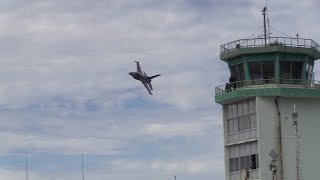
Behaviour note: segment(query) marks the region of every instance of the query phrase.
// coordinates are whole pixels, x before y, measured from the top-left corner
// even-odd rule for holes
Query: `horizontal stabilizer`
[[[155,75],[148,78],[152,79],[154,78],[162,75],[159,74],[157,75]]]

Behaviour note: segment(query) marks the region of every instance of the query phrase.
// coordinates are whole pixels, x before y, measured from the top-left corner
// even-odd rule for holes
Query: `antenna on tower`
[[[267,35],[269,39],[269,43],[270,42],[270,38],[271,34],[270,30],[270,26],[269,13],[268,0],[266,0],[265,6],[266,8],[267,22]]]
[[[299,133],[298,129],[299,131],[298,120],[298,113],[296,111],[296,106],[294,103],[293,108],[292,118],[293,120],[293,125],[295,128],[296,144],[296,166],[297,180],[301,180],[302,178],[301,159],[300,161],[300,138]]]
[[[263,21],[264,33],[265,47],[267,44],[267,39],[266,24],[266,12],[267,8],[265,6],[262,11],[263,17]]]
[[[277,161],[279,157],[279,154],[273,149],[272,149],[269,154],[269,155],[272,159],[269,165],[270,170],[272,173],[272,179],[274,180],[277,174]]]

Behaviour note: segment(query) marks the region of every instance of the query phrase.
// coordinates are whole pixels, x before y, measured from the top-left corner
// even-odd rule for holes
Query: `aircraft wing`
[[[151,82],[148,82],[148,84],[151,90],[153,91],[153,90]]]
[[[142,71],[140,65],[138,61],[135,61],[137,66],[137,72],[141,73],[142,75]]]
[[[150,95],[152,95],[151,91],[147,83],[143,82],[142,83],[148,91]]]

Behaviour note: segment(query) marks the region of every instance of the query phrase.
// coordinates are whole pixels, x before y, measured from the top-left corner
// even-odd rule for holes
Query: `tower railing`
[[[254,80],[236,81],[215,87],[215,95],[218,95],[242,89],[256,89],[275,88],[282,87],[287,88],[291,88],[312,89],[319,89],[320,92],[320,81],[316,80],[312,80],[292,79],[256,79]]]
[[[268,37],[266,43],[264,38],[243,39],[236,40],[220,46],[220,53],[222,54],[236,49],[243,48],[263,47],[264,46],[284,46],[295,47],[310,48],[314,48],[320,52],[320,46],[316,42],[311,39],[298,38],[284,37]]]

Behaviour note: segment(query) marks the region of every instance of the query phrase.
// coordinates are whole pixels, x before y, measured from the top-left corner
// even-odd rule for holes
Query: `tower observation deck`
[[[320,86],[319,81],[314,80],[313,68],[315,60],[320,59],[320,46],[314,41],[310,39],[282,37],[270,37],[266,39],[262,38],[244,39],[236,40],[220,46],[220,59],[228,63],[232,79],[227,83],[215,88],[216,102],[218,103],[229,102],[226,100],[234,100],[238,98],[254,96],[301,96],[320,97]]]

